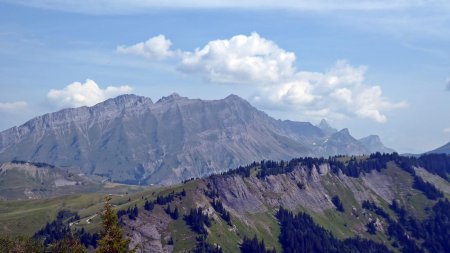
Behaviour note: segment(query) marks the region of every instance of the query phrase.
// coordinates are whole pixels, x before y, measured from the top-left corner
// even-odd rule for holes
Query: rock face
[[[392,149],[384,146],[384,145],[381,141],[378,135],[369,135],[369,136],[359,139],[359,142],[371,153],[379,152],[384,153],[389,153],[396,152]]]
[[[220,198],[230,207],[238,213],[255,213],[267,210],[267,206],[272,207],[282,206],[286,208],[293,209],[299,206],[303,206],[316,212],[320,212],[325,209],[332,208],[333,206],[326,190],[322,184],[320,176],[328,174],[325,169],[323,174],[319,174],[316,166],[311,170],[304,167],[298,167],[292,173],[270,176],[263,180],[253,177],[246,178],[236,175],[213,178],[213,185],[219,190]],[[303,185],[303,189],[299,187],[299,183]]]
[[[450,154],[450,142],[434,150],[427,152],[428,153],[445,154]]]
[[[280,121],[272,118],[253,107],[246,101],[238,96],[232,95],[220,100],[208,100],[190,99],[173,94],[154,103],[149,98],[133,95],[124,95],[107,100],[92,107],[85,107],[66,109],[37,117],[18,127],[14,127],[0,133],[0,162],[19,160],[50,163],[59,166],[75,166],[83,170],[86,174],[100,176],[119,182],[138,184],[168,184],[192,177],[197,177],[234,168],[241,165],[264,159],[280,160],[301,156],[318,156],[360,154],[370,152],[346,130],[333,133],[332,128],[325,122],[318,127],[306,122]]]
[[[155,215],[151,213],[147,212],[141,212],[138,217],[134,220],[127,219],[129,217],[124,217],[123,226],[127,236],[130,240],[129,249],[136,249],[135,253],[152,252],[157,252],[166,253],[173,252],[173,245],[168,245],[166,242],[164,246],[162,243],[163,241],[167,242],[170,237],[169,226],[170,218],[165,216]]]
[[[281,206],[288,209],[295,210],[300,206],[315,213],[321,213],[328,209],[333,209],[332,196],[343,192],[360,204],[365,200],[372,200],[378,203],[381,199],[389,204],[397,197],[406,199],[411,189],[411,176],[399,168],[394,166],[379,172],[374,170],[358,178],[350,177],[340,173],[331,173],[329,164],[323,164],[318,167],[309,168],[305,166],[298,166],[291,172],[259,178],[255,176],[243,177],[239,175],[227,175],[213,176],[207,179],[214,188],[225,205],[237,215],[265,212]],[[438,188],[445,190],[448,185],[444,181]]]

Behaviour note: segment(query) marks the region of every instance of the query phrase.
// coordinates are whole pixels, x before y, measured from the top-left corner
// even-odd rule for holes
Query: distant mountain
[[[0,162],[19,160],[38,162],[44,162],[58,166],[69,166],[81,168],[86,174],[108,178],[118,182],[138,184],[168,184],[192,177],[200,177],[216,172],[223,171],[258,160],[268,159],[279,160],[302,156],[318,156],[363,154],[370,151],[349,134],[348,130],[335,131],[324,121],[317,127],[307,122],[300,122],[276,120],[253,107],[245,100],[235,95],[231,95],[222,100],[210,100],[190,99],[174,94],[162,98],[155,103],[149,98],[133,95],[123,95],[103,102],[91,107],[83,107],[67,109],[37,117],[18,127],[14,127],[0,133]]]
[[[322,119],[320,123],[316,126],[321,129],[323,133],[327,135],[331,135],[337,132],[338,132],[338,130],[330,126],[326,120],[324,119]]]
[[[450,142],[438,148],[428,152],[426,153],[439,153],[450,154]]]
[[[339,131],[324,139],[322,143],[319,145],[318,149],[323,156],[329,156],[335,154],[358,155],[370,153],[360,142],[350,135],[349,130],[346,128]]]
[[[384,146],[384,145],[381,141],[379,136],[377,135],[369,135],[369,136],[359,139],[359,142],[371,153],[379,152],[384,153],[391,153],[396,151],[392,149]]]
[[[83,175],[82,173],[76,173],[72,170],[58,168],[49,164],[21,162],[14,161],[6,163],[0,164],[0,199],[4,200],[31,199],[37,199],[70,194],[91,192],[96,191],[100,188],[100,184]]]

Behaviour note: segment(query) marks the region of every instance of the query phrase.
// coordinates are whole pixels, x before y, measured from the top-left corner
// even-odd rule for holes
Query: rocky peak
[[[223,99],[230,101],[245,101],[245,100],[237,95],[233,94],[228,95],[226,98]]]
[[[325,119],[322,119],[318,125],[318,127],[324,128],[328,128],[331,127]]]
[[[251,106],[248,102],[248,101],[242,98],[237,95],[233,94],[230,94],[230,95],[223,99],[223,101],[230,103],[234,103],[234,104],[246,106],[246,107]]]
[[[180,94],[173,92],[175,93],[173,93],[168,96],[163,96],[162,98],[157,101],[157,103],[167,102],[171,102],[180,100],[187,99],[186,97],[183,97],[179,95]]]
[[[370,135],[366,137],[360,139],[361,142],[371,143],[373,144],[377,144],[381,143],[380,137],[377,135]]]
[[[369,152],[373,153],[377,152],[386,153],[391,153],[395,151],[393,149],[385,147],[380,138],[378,135],[369,135],[369,136],[359,139],[359,141]]]
[[[345,128],[343,129],[336,133],[336,134],[344,136],[350,136],[350,133],[348,128]]]
[[[330,135],[331,135],[337,132],[337,130],[329,125],[329,123],[324,119],[323,118],[317,126],[319,128],[325,133],[323,134]]]

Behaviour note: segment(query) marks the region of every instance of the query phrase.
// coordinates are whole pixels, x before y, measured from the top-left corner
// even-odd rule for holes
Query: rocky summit
[[[159,99],[155,104],[150,98],[133,95],[123,95],[105,101],[94,106],[65,109],[37,117],[20,126],[8,129],[0,133],[0,162],[9,162],[15,160],[34,162],[43,162],[63,168],[68,167],[81,169],[85,174],[118,182],[136,184],[171,184],[186,179],[221,172],[256,161],[265,160],[286,160],[293,157],[368,154],[376,151],[387,152],[378,137],[358,140],[351,136],[347,129],[336,131],[324,120],[317,126],[307,122],[283,121],[277,120],[258,110],[245,100],[235,95],[218,100],[189,99],[175,94]]]

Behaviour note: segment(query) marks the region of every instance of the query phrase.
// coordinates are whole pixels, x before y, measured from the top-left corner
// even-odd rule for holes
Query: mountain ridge
[[[150,98],[129,94],[110,99],[90,107],[69,108],[35,117],[22,125],[0,132],[0,162],[19,160],[50,163],[59,166],[72,166],[79,167],[87,174],[101,176],[118,182],[138,184],[169,184],[193,177],[199,177],[228,170],[258,160],[270,159],[279,160],[302,156],[318,156],[368,154],[368,150],[345,129],[331,134],[308,122],[284,121],[275,119],[255,108],[246,100],[236,95],[230,95],[223,99],[213,100],[190,99],[174,93],[160,99],[155,104]],[[321,125],[333,129],[325,120]]]

